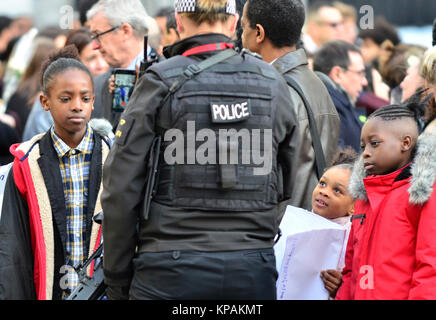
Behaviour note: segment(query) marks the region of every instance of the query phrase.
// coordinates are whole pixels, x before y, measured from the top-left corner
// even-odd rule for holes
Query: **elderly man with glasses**
[[[109,120],[114,128],[117,126],[120,118],[121,112],[112,111],[112,100],[108,84],[113,68],[119,68],[130,70],[135,70],[140,64],[144,57],[144,37],[148,32],[148,15],[140,0],[99,0],[87,13],[88,24],[93,35],[93,48],[100,51],[111,68],[108,72],[95,79],[95,89],[96,95],[95,110],[100,116]],[[147,52],[148,56],[153,51],[149,46]]]

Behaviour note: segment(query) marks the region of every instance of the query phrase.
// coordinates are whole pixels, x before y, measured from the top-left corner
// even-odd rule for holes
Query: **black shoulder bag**
[[[308,115],[309,123],[309,127],[312,139],[312,143],[315,153],[315,161],[318,179],[320,179],[326,167],[326,162],[319,134],[317,129],[314,115],[309,103],[306,98],[301,88],[298,84],[293,78],[288,75],[283,75],[288,85],[294,89],[299,95],[302,100]]]

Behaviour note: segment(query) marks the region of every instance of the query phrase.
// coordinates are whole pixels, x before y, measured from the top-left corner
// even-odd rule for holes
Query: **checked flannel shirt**
[[[73,267],[83,263],[86,259],[86,221],[88,205],[88,195],[89,179],[91,160],[94,143],[94,134],[92,128],[88,125],[84,137],[78,146],[74,149],[72,149],[56,135],[52,125],[51,134],[54,148],[58,155],[60,162],[60,170],[63,183],[65,199],[65,203],[67,211],[67,222],[66,265]],[[79,283],[78,277],[72,268],[68,268],[67,279],[67,284],[62,298],[66,298]]]

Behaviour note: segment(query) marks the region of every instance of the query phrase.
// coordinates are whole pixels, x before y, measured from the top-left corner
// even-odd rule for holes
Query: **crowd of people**
[[[287,205],[310,211],[347,228],[348,245],[341,270],[318,270],[331,299],[436,299],[436,241],[432,235],[436,219],[436,196],[433,191],[436,181],[436,47],[402,43],[396,28],[380,16],[372,29],[360,30],[356,8],[340,2],[316,2],[306,9],[301,0],[176,0],[174,7],[164,8],[151,18],[139,0],[81,0],[78,7],[80,20],[73,31],[52,27],[37,30],[30,19],[0,17],[0,165],[13,164],[7,172],[0,218],[0,299],[67,299],[80,283],[75,269],[86,261],[104,240],[103,265],[107,299],[276,299],[277,274],[273,246]],[[114,76],[115,70],[129,70],[138,74],[135,88],[124,111],[113,108]],[[152,57],[158,57],[143,75],[140,68]],[[104,218],[101,226],[92,219],[102,210]]]

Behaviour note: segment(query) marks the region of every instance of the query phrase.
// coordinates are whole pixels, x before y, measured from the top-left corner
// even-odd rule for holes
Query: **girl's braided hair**
[[[335,155],[330,163],[329,167],[324,171],[326,171],[331,168],[338,168],[347,169],[351,171],[352,171],[355,162],[359,156],[357,152],[352,148],[352,147],[348,146],[344,148],[339,148]]]
[[[391,121],[404,118],[412,118],[416,122],[419,132],[421,132],[424,126],[423,119],[426,110],[426,106],[430,99],[433,98],[433,94],[427,94],[427,89],[420,89],[411,97],[402,103],[386,106],[378,109],[369,116],[368,120],[375,118],[380,118],[386,121]]]
[[[73,45],[69,45],[62,49],[49,56],[43,65],[41,70],[41,86],[43,91],[45,95],[48,95],[48,92],[52,85],[54,80],[55,76],[69,69],[77,69],[86,72],[89,76],[92,83],[93,78],[91,73],[87,67],[81,62],[77,48]]]
[[[339,148],[333,159],[330,164],[331,167],[339,165],[346,164],[353,165],[356,160],[357,160],[358,156],[357,152],[351,147],[349,146],[345,148]]]

